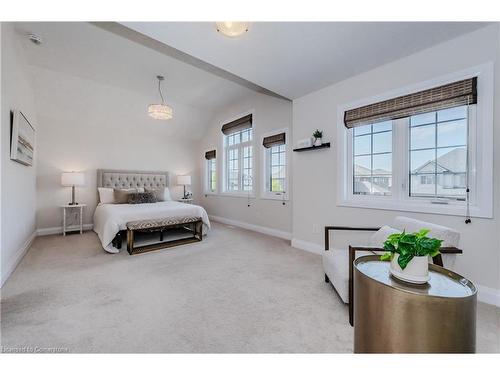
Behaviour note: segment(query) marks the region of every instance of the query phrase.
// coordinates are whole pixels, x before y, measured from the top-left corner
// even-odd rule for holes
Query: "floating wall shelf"
[[[330,142],[326,143],[324,143],[320,146],[313,146],[302,148],[298,148],[292,150],[295,152],[299,152],[316,150],[319,149],[330,148]]]

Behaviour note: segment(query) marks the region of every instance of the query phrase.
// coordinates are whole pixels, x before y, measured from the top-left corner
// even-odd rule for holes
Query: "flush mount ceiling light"
[[[226,21],[224,22],[216,22],[216,28],[218,32],[226,36],[231,37],[237,37],[249,31],[250,22],[238,22]]]
[[[151,104],[148,108],[148,112],[149,116],[155,119],[160,120],[170,120],[173,116],[173,111],[171,107],[165,104],[163,95],[161,89],[161,83],[164,79],[164,76],[157,75],[158,83],[158,89],[161,99],[161,104]]]

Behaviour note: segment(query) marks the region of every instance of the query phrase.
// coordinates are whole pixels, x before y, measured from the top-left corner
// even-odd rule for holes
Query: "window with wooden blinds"
[[[432,111],[477,103],[477,77],[475,77],[410,94],[349,110],[344,113],[344,123],[347,128],[351,128],[364,125],[371,123],[397,119]]]

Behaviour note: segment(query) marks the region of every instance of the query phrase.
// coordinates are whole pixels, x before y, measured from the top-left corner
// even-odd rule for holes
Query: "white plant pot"
[[[314,146],[321,146],[322,144],[322,138],[316,138],[314,142]]]
[[[415,257],[409,262],[404,270],[400,267],[397,261],[399,256],[400,255],[396,253],[391,261],[390,268],[390,272],[393,276],[406,282],[417,284],[423,284],[427,282],[430,278],[428,270],[428,256],[421,256]]]

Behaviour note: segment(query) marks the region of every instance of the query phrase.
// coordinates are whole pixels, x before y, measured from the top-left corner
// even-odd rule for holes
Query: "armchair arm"
[[[329,251],[329,231],[332,230],[354,231],[376,231],[380,229],[380,227],[357,227],[337,226],[325,226],[324,230],[325,232],[325,251]]]

